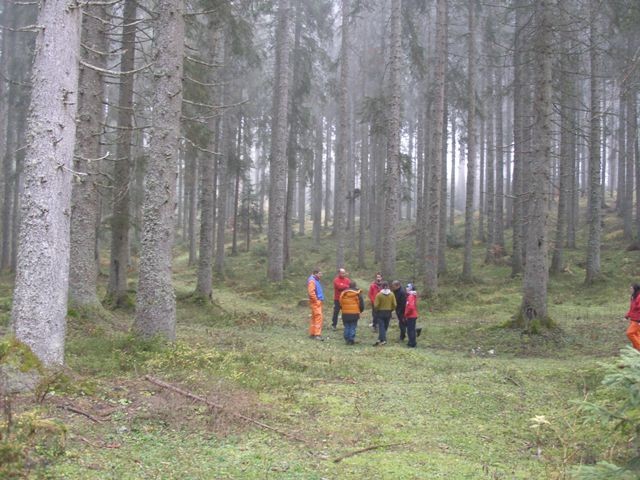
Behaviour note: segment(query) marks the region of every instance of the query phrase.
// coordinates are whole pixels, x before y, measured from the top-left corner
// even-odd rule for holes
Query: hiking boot
[[[337,330],[337,326],[333,325],[332,324],[331,329],[332,331],[336,331]]]
[[[378,340],[379,341],[375,341],[377,342],[373,344],[373,346],[378,347],[378,346],[382,346],[386,345],[386,341],[382,341]]]

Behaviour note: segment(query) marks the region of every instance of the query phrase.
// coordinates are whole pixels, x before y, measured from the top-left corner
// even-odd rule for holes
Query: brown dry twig
[[[233,416],[254,424],[260,427],[277,433],[287,438],[301,442],[306,444],[306,441],[299,437],[261,422],[255,419],[236,412],[231,411],[224,406],[210,401],[203,397],[192,393],[170,384],[162,381],[149,375],[145,375],[145,379],[154,384],[161,387],[178,393],[186,397],[200,402],[217,409],[227,412]]]
[[[405,445],[407,442],[400,442],[402,443],[384,444],[374,445],[345,454],[333,460],[334,463],[338,463],[345,459],[359,454],[378,449],[396,446]]]
[[[68,404],[60,404],[62,405],[57,405],[57,408],[65,409],[66,410],[82,415],[96,423],[102,423],[102,421],[94,416],[78,408],[72,406]]]

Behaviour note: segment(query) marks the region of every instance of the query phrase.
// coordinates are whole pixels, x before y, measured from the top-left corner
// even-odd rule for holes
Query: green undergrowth
[[[556,328],[534,334],[507,327],[521,303],[521,275],[512,278],[507,256],[488,266],[483,263],[485,247],[479,243],[474,246],[473,282],[461,281],[462,248],[447,249],[448,271],[440,276],[438,297],[419,299],[419,325],[423,330],[415,350],[397,341],[399,327],[392,321],[387,346],[374,349],[375,334],[368,328],[371,310],[367,307],[359,324],[356,346],[346,346],[339,331],[327,329],[331,313],[335,251],[328,231],[316,247],[308,237],[294,236],[292,261],[282,282],[266,282],[266,238],[254,238],[252,251],[226,257],[226,273],[215,281],[211,300],[195,296],[195,268],[187,265],[187,255],[178,249],[174,267],[178,318],[177,341],[169,344],[159,339],[143,341],[130,334],[133,310],[87,311],[70,308],[65,377],[52,384],[41,407],[49,416],[66,422],[68,434],[63,454],[52,459],[42,475],[48,478],[83,479],[238,479],[386,479],[572,479],[578,465],[617,463],[625,454],[623,433],[604,429],[597,422],[585,423],[580,402],[600,397],[605,371],[601,364],[614,362],[626,342],[623,316],[628,306],[628,285],[640,277],[640,251],[626,251],[615,220],[608,220],[601,282],[584,287],[584,251],[566,250],[566,270],[550,278],[548,304]],[[325,270],[325,342],[309,340],[305,281],[314,265]],[[415,270],[414,227],[403,223],[399,228],[398,280],[415,282],[422,292],[422,278]],[[357,268],[356,252],[347,250],[345,267],[365,292],[377,269],[370,251],[364,268]],[[10,308],[11,278],[0,278],[0,327]],[[100,421],[55,407],[61,403],[75,406]],[[191,398],[156,385],[154,378],[177,386]]]

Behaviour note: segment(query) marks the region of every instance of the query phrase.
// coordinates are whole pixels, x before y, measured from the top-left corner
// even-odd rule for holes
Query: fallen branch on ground
[[[262,428],[275,432],[287,438],[301,442],[306,444],[306,440],[289,433],[263,423],[250,417],[229,410],[222,405],[214,403],[203,397],[192,393],[148,375],[143,378],[156,385],[162,387],[180,394],[186,397],[200,402],[212,407],[226,412],[236,417],[259,426]]]
[[[68,404],[64,404],[60,405],[57,405],[58,408],[65,409],[74,413],[76,413],[82,415],[96,423],[102,423],[101,420],[86,412],[82,410],[72,406]]]
[[[406,442],[402,442],[403,443],[383,444],[370,446],[365,448],[348,453],[341,456],[333,460],[334,463],[338,463],[345,459],[359,454],[378,449],[402,445],[406,445]]]

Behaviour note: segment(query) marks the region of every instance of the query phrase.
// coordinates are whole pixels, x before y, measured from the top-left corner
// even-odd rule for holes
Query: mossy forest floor
[[[459,278],[462,249],[448,249],[449,272],[441,277],[441,293],[437,299],[419,301],[421,336],[415,351],[398,342],[397,322],[391,322],[388,346],[374,349],[375,335],[368,326],[371,311],[367,308],[356,332],[359,345],[346,346],[341,331],[329,331],[334,254],[329,236],[317,250],[308,238],[297,237],[286,280],[276,285],[265,281],[265,245],[257,241],[251,252],[228,257],[226,278],[215,283],[214,304],[202,304],[190,296],[195,286],[195,271],[182,251],[176,250],[175,277],[178,300],[178,340],[172,345],[137,340],[128,333],[134,311],[97,312],[70,311],[65,372],[53,379],[42,404],[23,396],[14,408],[17,412],[37,409],[43,417],[60,419],[67,427],[65,454],[25,465],[22,473],[33,478],[102,479],[536,479],[570,478],[577,465],[624,455],[625,439],[596,425],[584,425],[576,402],[596,396],[603,373],[601,362],[611,363],[626,342],[623,316],[628,307],[628,284],[640,277],[640,252],[627,250],[615,221],[608,219],[602,258],[603,281],[584,288],[583,250],[567,251],[567,271],[550,279],[549,312],[559,329],[534,336],[503,328],[519,305],[521,279],[511,277],[506,258],[503,265],[483,265],[483,245],[474,252],[476,282],[463,284]],[[309,311],[298,303],[305,298],[305,281],[312,266],[319,265],[326,271],[325,342],[311,341],[307,335]],[[398,257],[399,279],[423,284],[413,268],[414,236],[403,229]],[[0,326],[7,332],[12,280],[3,276],[0,288]],[[218,409],[150,383],[147,374],[225,407]],[[377,268],[354,269],[355,259],[349,259],[346,267],[362,288],[367,286]],[[240,414],[277,429],[280,433],[241,419]]]

